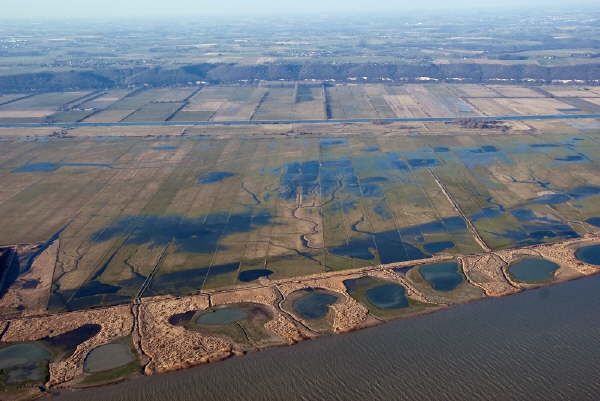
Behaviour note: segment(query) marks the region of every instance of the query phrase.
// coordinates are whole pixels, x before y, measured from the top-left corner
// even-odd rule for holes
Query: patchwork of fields
[[[0,154],[0,218],[5,229],[0,232],[0,244],[28,244],[59,240],[50,296],[40,293],[40,301],[54,311],[130,302],[135,297],[168,294],[189,294],[204,289],[256,284],[265,280],[427,258],[436,255],[472,254],[487,248],[496,250],[573,238],[596,230],[600,207],[600,178],[597,173],[600,160],[600,141],[589,131],[580,134],[508,135],[359,135],[258,139],[245,136],[220,139],[205,137],[161,138],[105,138],[40,142],[3,142]],[[262,100],[263,113],[284,113],[267,98]],[[296,95],[314,99],[318,93]],[[247,96],[257,96],[254,88]]]
[[[258,85],[236,86],[207,86],[160,88],[146,88],[131,90],[118,89],[93,92],[69,92],[13,95],[0,95],[0,123],[37,123],[44,122],[63,123],[156,122],[163,121],[184,122],[207,121],[250,121],[301,120],[406,118],[498,116],[600,114],[600,90],[596,87],[570,86],[536,86],[457,84],[422,84],[388,85],[382,84],[338,85],[315,83],[266,83]]]

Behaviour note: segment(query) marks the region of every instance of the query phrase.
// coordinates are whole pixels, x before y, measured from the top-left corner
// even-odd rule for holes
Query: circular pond
[[[332,294],[323,290],[310,290],[307,294],[302,296],[294,301],[292,306],[294,311],[300,315],[303,318],[311,320],[325,317],[329,310],[329,306],[333,304],[338,300],[338,296]]]
[[[405,294],[405,288],[400,285],[391,283],[374,287],[366,291],[366,297],[375,307],[382,309],[397,309],[409,307],[409,302]]]
[[[8,346],[0,349],[0,371],[4,372],[4,381],[9,384],[13,384],[34,381],[44,381],[47,374],[47,369],[46,364],[52,357],[51,352],[41,345],[36,343],[23,343]]]
[[[541,258],[527,257],[519,260],[513,263],[509,266],[509,274],[516,280],[522,282],[529,283],[542,282],[553,278],[555,271],[561,267],[558,264]]]
[[[200,315],[197,319],[197,324],[202,325],[225,325],[233,323],[238,321],[247,319],[249,316],[248,312],[240,308],[234,307],[226,307],[222,308],[210,310]]]
[[[431,286],[434,290],[439,291],[446,292],[454,290],[454,289],[465,280],[459,270],[459,264],[455,261],[450,261],[448,262],[444,262],[429,264],[423,266],[418,270],[422,276]]]
[[[581,261],[593,265],[600,266],[600,245],[591,245],[589,246],[585,246],[577,249],[575,253],[576,258]]]
[[[112,344],[103,345],[93,349],[86,358],[84,362],[84,369],[86,372],[93,373],[109,370],[123,366],[135,360],[135,356],[132,354],[129,346],[122,343],[114,343]]]

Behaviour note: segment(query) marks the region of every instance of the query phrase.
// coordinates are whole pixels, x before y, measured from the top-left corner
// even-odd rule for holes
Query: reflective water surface
[[[600,388],[597,373],[600,368],[600,320],[597,313],[600,308],[600,275],[502,298],[461,305],[436,313],[416,318],[396,321],[373,328],[342,335],[335,335],[285,348],[274,349],[174,373],[141,378],[111,386],[64,394],[55,400],[124,401],[260,400],[449,400],[560,400],[597,401]]]

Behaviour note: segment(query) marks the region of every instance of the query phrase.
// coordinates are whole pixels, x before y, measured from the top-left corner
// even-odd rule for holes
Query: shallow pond
[[[337,296],[322,290],[313,290],[294,301],[292,306],[295,312],[299,314],[302,318],[309,319],[319,319],[325,317],[329,310],[329,306],[333,304],[338,300]]]
[[[84,364],[84,369],[86,372],[93,373],[109,370],[123,366],[135,360],[135,356],[132,354],[129,345],[120,343],[103,345],[93,349],[86,358]]]
[[[459,264],[455,261],[451,261],[449,262],[443,262],[425,265],[420,268],[419,271],[422,276],[431,286],[435,291],[443,291],[445,292],[454,290],[458,285],[465,280],[459,270]]]
[[[593,217],[586,220],[587,223],[596,227],[600,227],[600,217]]]
[[[454,247],[456,245],[451,241],[441,241],[439,242],[425,243],[424,247],[427,252],[434,253],[438,253]]]
[[[561,204],[567,202],[571,199],[568,195],[564,194],[548,194],[541,196],[530,202],[530,203],[535,204],[550,205],[554,205]]]
[[[553,262],[540,258],[528,257],[519,260],[509,266],[509,271],[512,277],[518,281],[522,282],[531,283],[546,281],[552,278],[555,271],[559,269],[559,265]]]
[[[212,183],[221,181],[225,179],[226,178],[234,176],[234,173],[223,171],[213,171],[215,172],[210,172],[199,178],[198,181],[199,183],[204,184]]]
[[[199,331],[204,334],[211,336],[215,335],[230,338],[235,342],[239,344],[256,345],[270,340],[273,335],[265,330],[264,325],[273,318],[273,313],[271,308],[263,304],[248,302],[238,303],[215,306],[207,310],[192,310],[170,316],[168,320],[171,325],[183,327],[188,330]]]
[[[405,308],[409,306],[409,302],[405,294],[406,292],[405,288],[398,284],[390,283],[374,287],[366,291],[366,297],[375,307],[382,309],[394,309]]]
[[[585,157],[581,155],[567,155],[569,156],[555,158],[556,161],[563,162],[568,162],[566,163],[573,162],[577,162],[585,160]]]
[[[102,167],[111,168],[112,166],[111,164],[101,163],[57,163],[41,162],[37,163],[26,164],[11,171],[13,173],[43,172],[52,172],[57,170],[62,167]]]
[[[441,165],[440,164],[439,160],[435,159],[414,158],[416,159],[409,159],[408,161],[411,167],[416,168],[426,168],[433,167]]]
[[[44,381],[47,374],[47,368],[45,363],[52,358],[52,354],[42,345],[35,343],[23,343],[8,346],[0,349],[0,370],[5,372],[5,376],[1,380],[8,384],[13,384],[32,381]]]
[[[238,279],[243,282],[249,282],[254,281],[262,277],[266,277],[272,274],[274,272],[273,271],[266,269],[256,269],[252,270],[248,270],[240,272],[238,276]]]
[[[26,164],[13,170],[12,172],[15,173],[38,172],[51,172],[57,170],[61,164],[44,162],[37,163]]]
[[[590,246],[585,246],[577,249],[575,253],[576,258],[586,263],[598,266],[600,266],[600,245],[592,245]]]
[[[208,311],[204,313],[197,318],[197,323],[200,325],[225,325],[233,323],[238,321],[247,319],[249,316],[248,312],[240,308],[232,307],[226,307]]]

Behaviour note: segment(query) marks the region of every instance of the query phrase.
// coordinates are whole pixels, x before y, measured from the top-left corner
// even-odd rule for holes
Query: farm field
[[[266,90],[250,86],[245,87],[223,86],[218,87],[204,87],[192,97],[189,100],[186,106],[178,113],[173,118],[174,121],[193,121],[193,118],[200,117],[200,121],[212,119],[216,121],[239,120],[247,120],[251,119],[260,101],[266,93]]]
[[[7,94],[5,95],[0,95],[0,104],[3,104],[14,101],[17,99],[23,98],[27,96],[27,94]]]
[[[470,132],[447,135],[326,135],[265,139],[244,135],[226,137],[192,136],[180,138],[90,138],[38,142],[4,141],[0,153],[0,218],[9,229],[0,232],[1,245],[45,243],[58,240],[56,269],[52,272],[52,291],[36,301],[54,312],[130,302],[134,297],[193,294],[199,290],[251,285],[257,282],[377,265],[425,259],[433,256],[474,254],[485,249],[498,250],[572,239],[597,230],[595,217],[600,216],[600,179],[596,173],[600,159],[600,144],[593,131],[508,135],[482,135]],[[10,306],[2,305],[4,313],[10,312]]]
[[[261,100],[252,118],[256,120],[289,120],[295,118],[293,111],[296,100],[294,87],[274,87],[269,89]]]
[[[298,84],[296,88],[294,110],[294,117],[297,119],[327,119],[324,97],[324,89],[322,86],[318,86]]]
[[[42,122],[46,118],[60,111],[65,107],[89,96],[92,92],[50,92],[28,97],[6,104],[0,106],[0,121],[5,122]]]
[[[64,2],[70,7],[13,4],[3,8],[0,36],[0,400],[205,400],[304,399],[308,400],[465,399],[597,399],[597,315],[600,242],[600,7],[590,4],[537,7],[526,2],[500,7],[461,3],[445,10],[432,4],[343,4],[297,2],[280,8],[258,3],[145,2],[142,8],[128,2]],[[304,342],[291,352],[281,349]]]
[[[255,85],[210,85],[189,87],[122,89],[92,92],[67,92],[35,94],[22,99],[23,95],[1,95],[0,100],[0,123],[71,123],[158,122],[165,121],[180,122],[211,121],[216,122],[239,121],[277,121],[300,120],[416,118],[438,117],[459,118],[481,117],[592,114],[600,114],[600,89],[588,86],[535,86],[460,84],[343,84],[296,82],[283,83],[266,82]]]

